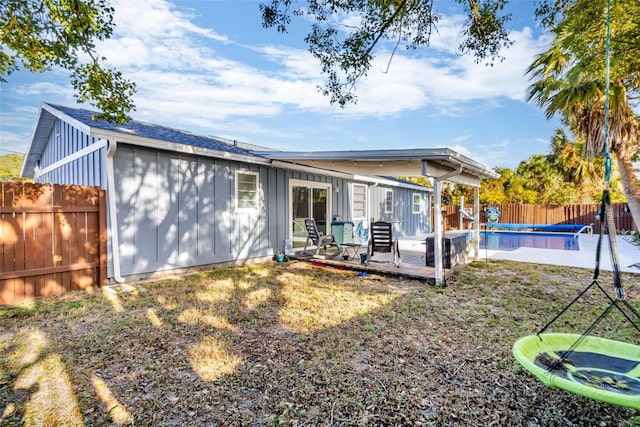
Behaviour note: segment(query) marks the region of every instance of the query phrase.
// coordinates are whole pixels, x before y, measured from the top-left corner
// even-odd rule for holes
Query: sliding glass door
[[[319,231],[325,234],[330,231],[330,212],[331,188],[330,184],[310,182],[297,180],[290,180],[290,212],[291,224],[290,233],[293,249],[300,249],[304,247],[307,235],[304,220],[308,218],[312,218],[316,221]]]

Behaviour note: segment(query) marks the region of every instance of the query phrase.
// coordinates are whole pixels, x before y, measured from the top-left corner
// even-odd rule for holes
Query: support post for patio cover
[[[441,205],[441,183],[439,179],[434,179],[434,255],[435,285],[438,286],[442,285],[443,281],[442,237],[443,237]]]
[[[474,219],[473,224],[473,239],[475,243],[474,246],[474,260],[479,260],[479,252],[480,230],[480,223],[479,192],[479,186],[474,186],[474,202],[473,215]]]
[[[442,176],[433,179],[434,187],[434,255],[435,285],[441,285],[443,282],[443,251],[442,242],[443,238],[442,215],[441,190],[441,183],[453,177],[461,174],[463,170],[462,165],[457,169],[453,170]],[[426,170],[426,160],[423,160],[423,174]]]

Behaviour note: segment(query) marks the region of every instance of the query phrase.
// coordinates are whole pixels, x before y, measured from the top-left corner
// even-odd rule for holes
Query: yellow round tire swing
[[[611,157],[609,151],[609,103],[610,35],[610,0],[607,0],[606,77],[605,118],[604,134],[605,140],[605,185],[600,213],[601,226],[596,252],[596,263],[592,282],[568,305],[536,334],[523,337],[515,342],[512,349],[513,355],[522,366],[546,385],[559,388],[584,396],[609,403],[632,408],[640,409],[640,346],[590,335],[594,329],[612,310],[618,309],[640,334],[640,314],[625,300],[618,262],[615,229],[609,195],[611,168]],[[583,334],[545,332],[551,325],[588,291],[593,288],[599,289],[609,300],[608,306]],[[615,292],[615,297],[609,295],[598,283],[600,255],[605,231],[607,231],[610,253],[613,266],[613,277]]]

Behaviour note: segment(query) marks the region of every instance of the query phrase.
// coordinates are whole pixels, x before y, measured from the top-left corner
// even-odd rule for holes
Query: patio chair
[[[323,257],[332,258],[340,256],[342,254],[342,250],[336,241],[333,234],[324,234],[318,231],[317,225],[315,219],[305,219],[305,227],[307,231],[307,237],[303,251],[303,253],[308,254],[307,249],[310,246],[315,246],[315,251],[313,254],[314,257]],[[320,252],[322,249],[326,252],[321,255]],[[330,250],[330,248],[335,248],[334,250]]]
[[[397,239],[394,239],[392,231],[392,224],[388,222],[378,221],[372,223],[370,229],[370,239],[367,252],[367,262],[392,262],[397,267],[399,267],[401,260],[398,243]]]

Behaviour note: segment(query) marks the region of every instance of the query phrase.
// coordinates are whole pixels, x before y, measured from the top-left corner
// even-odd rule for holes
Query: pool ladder
[[[579,231],[574,234],[573,238],[576,239],[580,233],[586,230],[590,234],[594,233],[593,232],[593,229],[591,225],[584,225]]]

